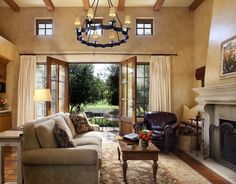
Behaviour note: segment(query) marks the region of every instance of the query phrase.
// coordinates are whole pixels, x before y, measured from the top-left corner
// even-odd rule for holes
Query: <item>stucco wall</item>
[[[1,93],[0,96],[7,99],[12,111],[12,119],[13,127],[17,126],[16,125],[17,115],[17,86],[18,82],[19,64],[19,56],[18,52],[16,48],[12,43],[0,36],[0,57],[2,57],[8,60],[9,60],[9,62],[7,66],[6,93],[5,94]]]
[[[50,12],[45,8],[22,8],[20,12],[16,13],[8,8],[0,8],[0,34],[14,43],[21,53],[47,53],[52,52],[56,53],[75,52],[123,52],[128,53],[132,52],[139,53],[158,53],[162,54],[167,53],[176,53],[179,55],[173,57],[172,64],[172,92],[173,110],[179,117],[182,111],[181,108],[183,104],[191,105],[193,102],[193,94],[191,90],[193,81],[193,14],[186,8],[163,8],[158,12],[152,10],[152,8],[126,8],[124,12],[119,12],[121,20],[124,20],[124,15],[129,14],[132,18],[132,22],[131,26],[130,39],[127,44],[119,47],[104,49],[96,49],[81,45],[76,41],[73,22],[77,16],[83,17],[85,13],[82,8],[56,8],[55,12]],[[34,24],[37,17],[52,17],[54,22],[54,36],[45,38],[35,36]],[[155,29],[154,36],[135,36],[135,17],[154,17],[154,25]],[[102,61],[109,56],[80,56],[78,55],[73,57],[73,61]],[[110,61],[119,61],[120,58],[125,58],[128,56],[110,56]],[[98,12],[98,15],[105,18],[108,12],[104,9]],[[148,57],[140,57],[139,61],[149,61]],[[71,58],[67,56],[59,56],[63,58]]]
[[[236,16],[236,1],[234,0],[214,0],[212,18],[210,34],[207,60],[206,71],[206,86],[219,85],[217,84],[235,83],[236,81],[236,77],[235,77],[220,79],[220,73],[221,51],[221,43],[225,40],[231,37],[236,35],[236,26],[235,22]]]
[[[206,66],[208,50],[209,38],[210,30],[212,15],[213,4],[213,0],[205,0],[193,13],[193,47],[193,58],[194,70],[200,67],[205,66]],[[195,73],[193,73],[193,88],[196,88],[201,87],[201,81],[195,79]],[[197,97],[197,93],[194,93],[194,96]],[[193,103],[197,105],[197,102]]]

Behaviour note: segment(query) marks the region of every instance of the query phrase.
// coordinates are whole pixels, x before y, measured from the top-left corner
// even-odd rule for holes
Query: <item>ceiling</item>
[[[152,7],[155,5],[156,1],[157,0],[126,0],[125,3],[125,7]],[[53,3],[55,7],[83,7],[83,0],[52,0]],[[189,7],[194,0],[165,0],[163,6],[164,7]],[[21,7],[45,7],[43,0],[13,0]],[[100,0],[99,5],[100,6],[107,6],[107,0]],[[8,6],[4,1],[0,0],[0,7],[8,7]],[[118,6],[118,0],[112,0],[112,2],[114,6]],[[90,0],[90,5],[93,1],[94,0]]]

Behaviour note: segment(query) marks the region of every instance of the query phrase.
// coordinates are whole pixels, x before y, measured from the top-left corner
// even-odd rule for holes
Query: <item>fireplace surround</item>
[[[207,155],[211,158],[224,165],[231,168],[231,169],[235,170],[236,166],[234,159],[229,159],[230,155],[226,155],[229,153],[229,150],[236,149],[233,144],[229,145],[226,140],[230,141],[235,140],[235,134],[233,134],[231,138],[227,135],[231,133],[226,131],[235,131],[236,117],[236,83],[231,84],[227,84],[223,85],[211,86],[200,88],[192,89],[200,95],[195,99],[198,103],[198,108],[202,113],[204,120],[204,131],[203,138],[204,146],[203,144],[204,149],[208,151]],[[225,143],[222,148],[222,143]]]

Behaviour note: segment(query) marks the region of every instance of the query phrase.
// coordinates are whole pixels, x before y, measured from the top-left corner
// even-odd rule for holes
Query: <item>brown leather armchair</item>
[[[141,129],[145,128],[149,130],[152,130],[153,132],[151,139],[154,144],[160,149],[165,152],[173,151],[175,149],[176,137],[176,130],[178,126],[177,121],[176,115],[173,113],[164,112],[160,112],[154,111],[156,112],[149,112],[145,114],[144,121],[139,123],[136,123],[134,126],[135,131],[138,133]]]

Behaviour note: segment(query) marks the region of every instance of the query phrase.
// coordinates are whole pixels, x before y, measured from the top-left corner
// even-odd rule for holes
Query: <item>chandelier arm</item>
[[[95,8],[94,15],[93,19],[95,19],[97,11],[98,3],[99,5],[99,0],[97,0],[97,3]]]
[[[96,0],[94,0],[91,6],[89,7],[92,8]]]
[[[118,13],[116,13],[117,20],[119,21],[121,28],[122,26],[122,24],[118,15]]]
[[[117,31],[116,33],[118,41],[120,41],[119,35]]]
[[[107,0],[110,1],[111,7],[114,7],[112,1],[111,0]]]
[[[109,6],[110,9],[111,7],[110,0],[107,0],[107,2]]]

